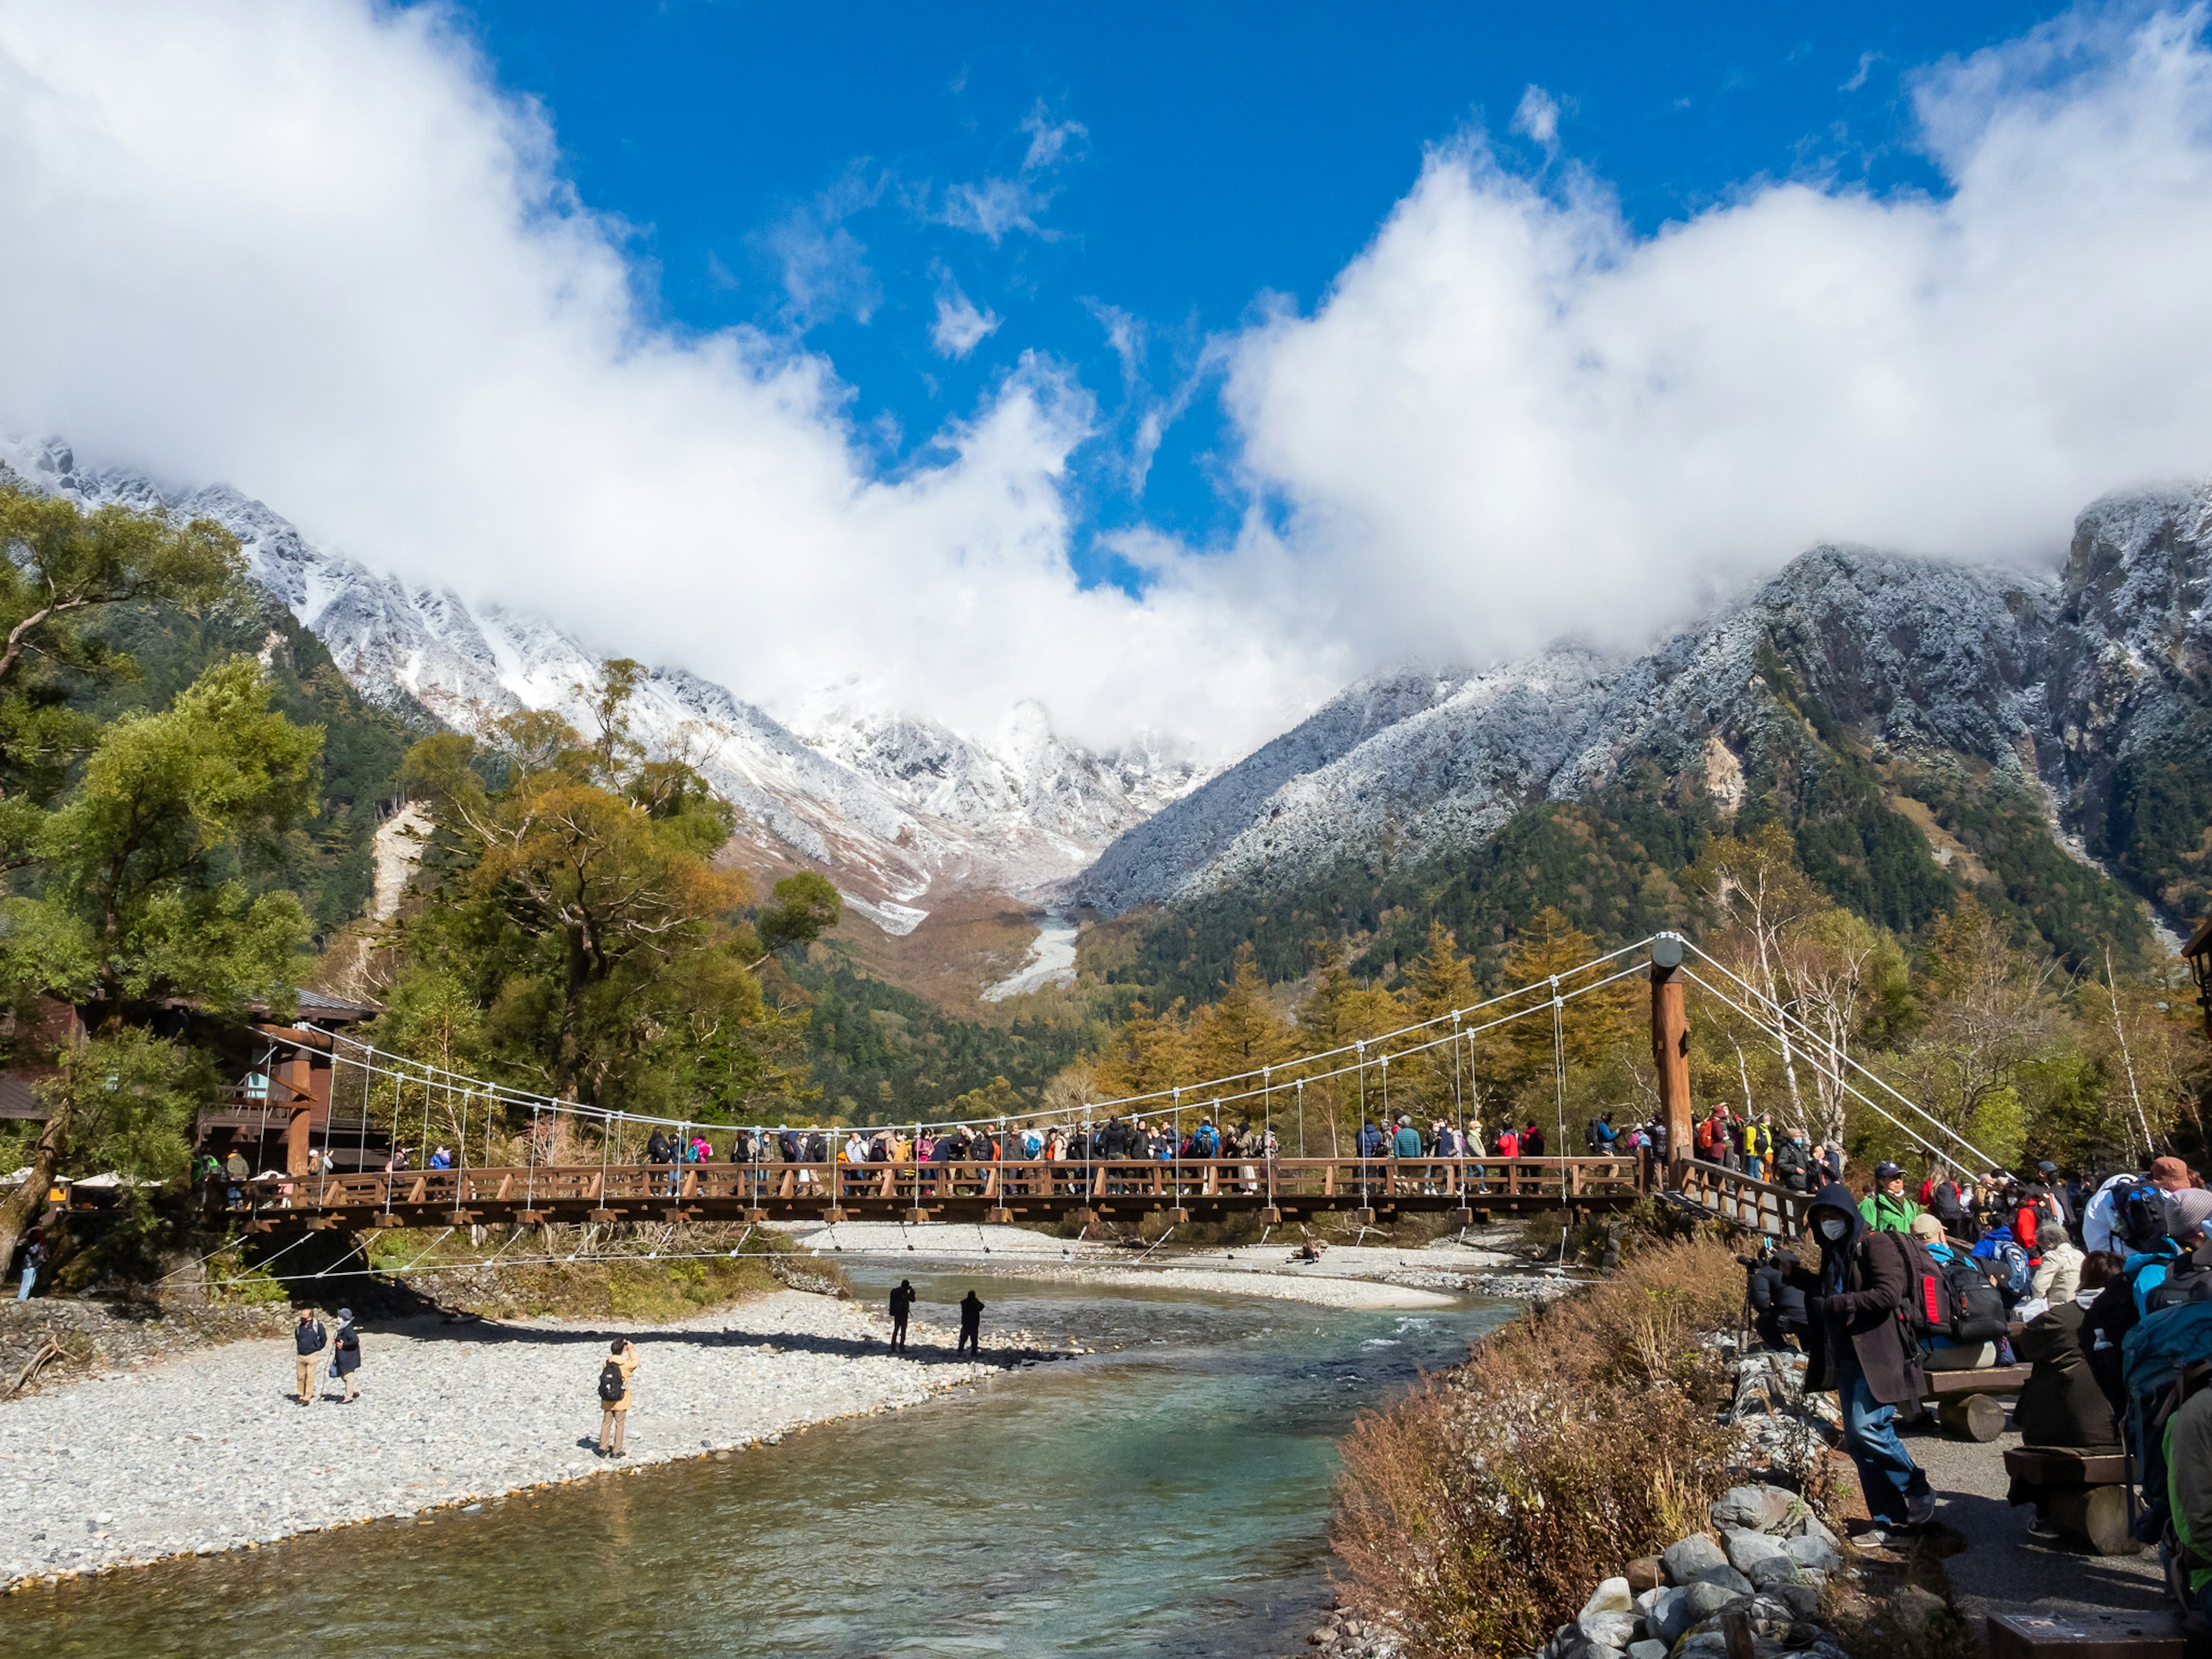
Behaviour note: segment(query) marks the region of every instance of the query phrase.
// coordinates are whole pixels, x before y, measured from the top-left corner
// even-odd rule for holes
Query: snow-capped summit
[[[1098,755],[1059,737],[1042,707],[1030,702],[1010,712],[999,732],[982,738],[886,708],[849,685],[810,698],[791,727],[723,687],[679,667],[659,667],[639,690],[633,731],[653,752],[686,757],[740,813],[739,834],[770,866],[801,860],[824,868],[858,909],[895,933],[910,931],[928,912],[918,901],[949,886],[978,887],[1026,899],[1078,872],[1120,833],[1205,780],[1195,761],[1156,744]],[[252,575],[325,643],[338,667],[366,696],[392,705],[410,702],[445,725],[467,732],[520,708],[556,709],[586,731],[600,657],[546,619],[496,604],[473,608],[449,587],[409,584],[312,544],[272,508],[226,485],[167,489],[139,471],[83,467],[65,442],[0,438],[0,474],[90,507],[112,503],[214,519],[239,536]]]

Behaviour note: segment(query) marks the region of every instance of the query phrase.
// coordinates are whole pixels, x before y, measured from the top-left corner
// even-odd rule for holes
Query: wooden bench
[[[2004,1431],[2005,1412],[1994,1395],[2018,1393],[2033,1374],[2032,1365],[2017,1364],[1953,1370],[1932,1370],[1925,1373],[1927,1397],[1936,1401],[1938,1422],[1948,1433],[1979,1443],[1993,1441]]]
[[[1991,1659],[2185,1659],[2186,1647],[2178,1613],[2164,1611],[2147,1613],[2100,1613],[2074,1615],[1990,1614],[1987,1650]]]
[[[2130,1533],[2126,1458],[2118,1450],[2104,1452],[2061,1448],[2020,1447],[2006,1450],[2003,1463],[2016,1492],[2031,1488],[2037,1510],[2054,1526],[2100,1555],[2126,1555],[2138,1553],[2142,1546]]]

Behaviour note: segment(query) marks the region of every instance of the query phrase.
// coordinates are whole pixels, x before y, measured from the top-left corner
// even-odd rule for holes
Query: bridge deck
[[[1079,1209],[1109,1220],[1176,1210],[1202,1219],[1243,1211],[1291,1219],[1328,1211],[1413,1212],[1603,1210],[1626,1207],[1645,1190],[1638,1160],[1624,1157],[1514,1160],[1358,1158],[1143,1162],[1060,1161],[866,1164],[800,1164],[548,1166],[313,1175],[210,1183],[208,1201],[213,1212],[249,1217],[257,1228],[307,1225],[353,1227],[686,1220],[708,1222],[848,1218],[1053,1220]]]

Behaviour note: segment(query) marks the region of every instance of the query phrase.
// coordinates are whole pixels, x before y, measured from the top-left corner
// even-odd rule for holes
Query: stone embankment
[[[434,1316],[364,1330],[358,1402],[294,1403],[294,1347],[289,1337],[240,1339],[0,1403],[0,1585],[109,1569],[173,1555],[270,1545],[284,1537],[682,1458],[725,1454],[838,1418],[910,1405],[1024,1360],[1058,1357],[1020,1333],[989,1331],[984,1362],[955,1358],[951,1329],[916,1320],[908,1354],[888,1352],[885,1322],[875,1312],[823,1296],[782,1291],[720,1312],[643,1331],[603,1322],[456,1322]],[[615,1336],[633,1339],[641,1356],[624,1462],[598,1460],[596,1376]]]

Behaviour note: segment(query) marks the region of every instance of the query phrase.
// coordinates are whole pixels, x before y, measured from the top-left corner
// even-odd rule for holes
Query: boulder
[[[1757,1563],[1785,1557],[1788,1553],[1784,1541],[1765,1532],[1740,1528],[1730,1528],[1725,1534],[1725,1548],[1729,1564],[1748,1577]]]
[[[1591,1644],[1616,1652],[1625,1649],[1639,1633],[1642,1622],[1633,1613],[1614,1611],[1584,1614],[1577,1621],[1580,1633]]]
[[[1803,1583],[1778,1586],[1770,1592],[1786,1605],[1799,1620],[1810,1623],[1817,1620],[1821,1612],[1821,1592],[1819,1586]]]
[[[1713,1526],[1724,1532],[1735,1528],[1761,1533],[1782,1531],[1795,1514],[1808,1513],[1800,1498],[1785,1488],[1759,1483],[1730,1489],[1710,1507]]]
[[[1629,1582],[1626,1577],[1612,1577],[1601,1581],[1582,1610],[1577,1624],[1595,1614],[1634,1612],[1634,1602]]]
[[[1667,1643],[1650,1638],[1647,1638],[1632,1644],[1626,1651],[1626,1659],[1668,1659],[1668,1650]]]
[[[1727,1556],[1711,1538],[1700,1533],[1678,1541],[1662,1553],[1662,1561],[1668,1583],[1679,1586],[1690,1583],[1711,1571],[1728,1566]]]
[[[1653,1638],[1672,1644],[1694,1621],[1688,1603],[1688,1590],[1676,1588],[1668,1588],[1657,1591],[1645,1613],[1647,1627]]]
[[[1762,1594],[1772,1592],[1783,1586],[1801,1582],[1797,1575],[1808,1571],[1784,1553],[1753,1562],[1746,1573],[1755,1590]]]
[[[1655,1556],[1636,1558],[1626,1565],[1626,1576],[1632,1593],[1639,1594],[1656,1589],[1665,1583],[1660,1558]]]
[[[1753,1587],[1746,1575],[1724,1563],[1700,1574],[1692,1582],[1692,1585],[1712,1584],[1724,1588],[1734,1596],[1747,1596],[1753,1594]]]
[[[1688,1616],[1680,1620],[1680,1627],[1687,1630],[1752,1594],[1747,1583],[1741,1590],[1705,1578],[1686,1588],[1681,1606]]]
[[[1792,1521],[1786,1528],[1786,1536],[1791,1539],[1810,1537],[1818,1539],[1833,1548],[1840,1549],[1840,1543],[1836,1535],[1816,1516],[1808,1511]]]
[[[1824,1575],[1832,1575],[1842,1567],[1842,1557],[1831,1535],[1827,1536],[1808,1533],[1787,1540],[1786,1552],[1789,1557],[1800,1565]]]

